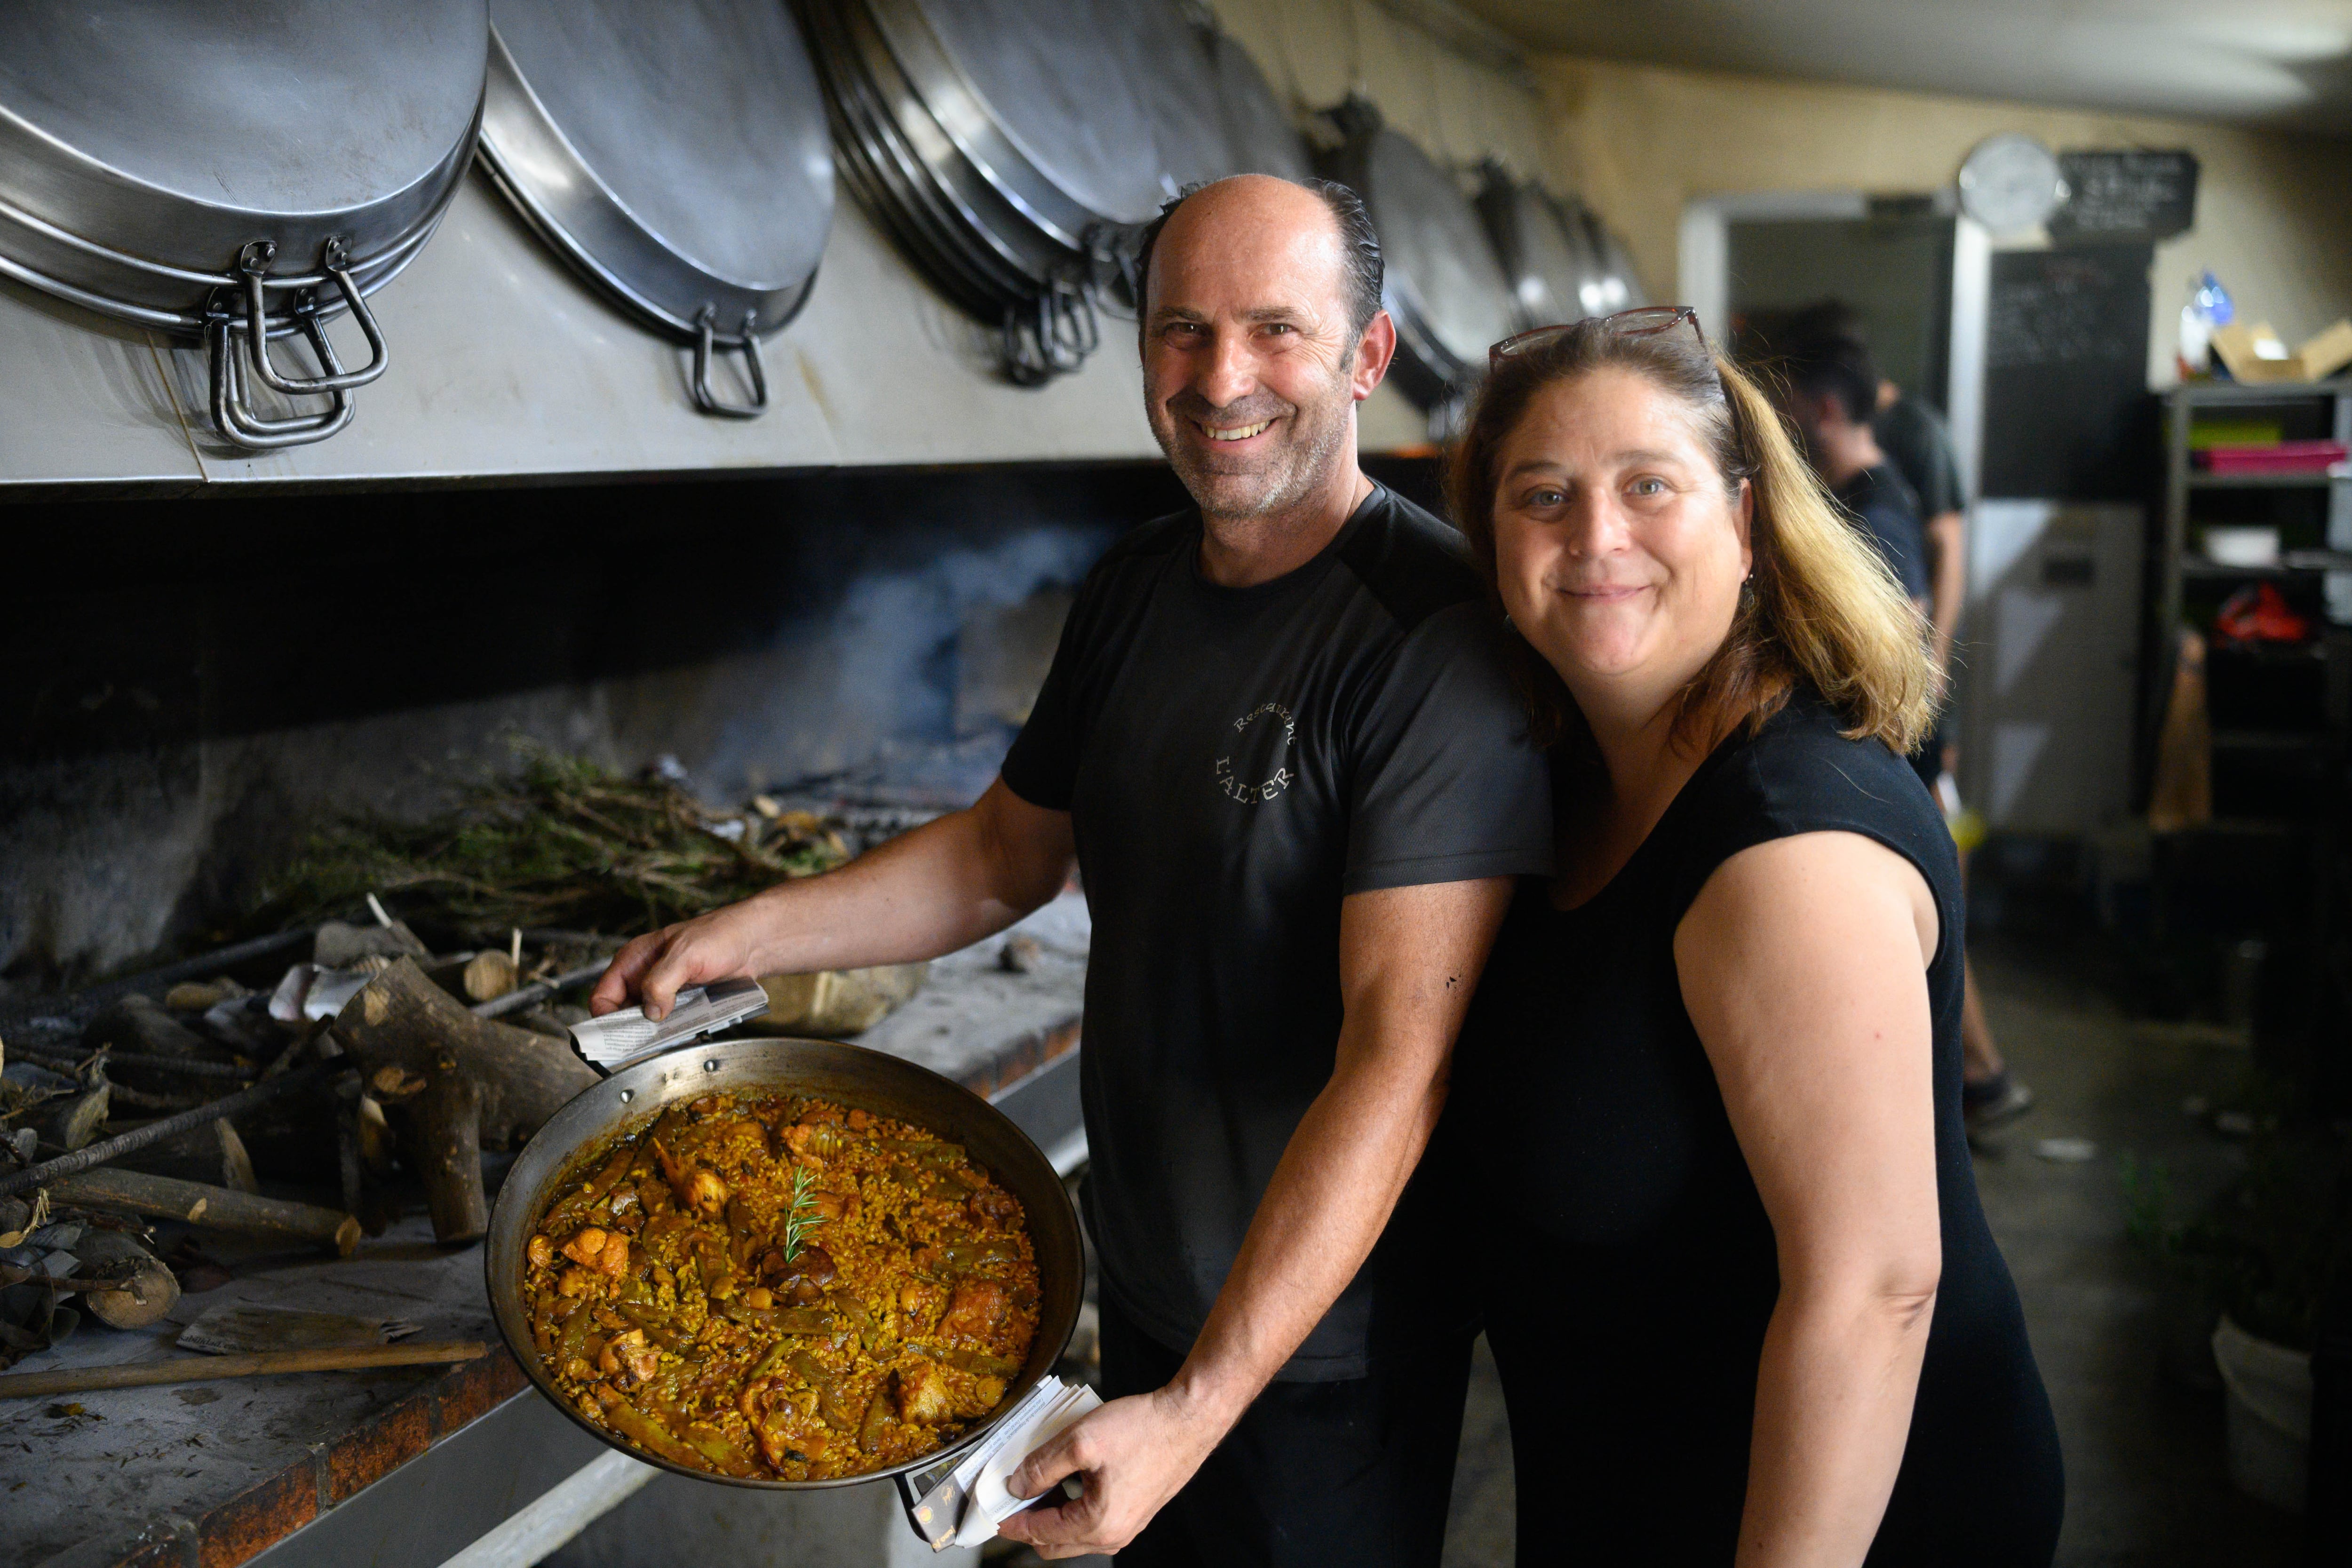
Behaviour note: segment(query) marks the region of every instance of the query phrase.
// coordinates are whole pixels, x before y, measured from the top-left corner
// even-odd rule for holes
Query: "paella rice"
[[[905,1122],[804,1096],[713,1094],[666,1110],[648,1126],[600,1146],[562,1184],[528,1244],[523,1290],[540,1362],[583,1417],[650,1455],[687,1467],[743,1479],[835,1479],[887,1468],[938,1450],[996,1407],[1025,1361],[1037,1330],[1040,1297],[1034,1252],[1021,1204],[956,1145]]]

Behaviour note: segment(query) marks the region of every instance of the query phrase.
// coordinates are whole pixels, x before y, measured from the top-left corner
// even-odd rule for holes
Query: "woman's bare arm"
[[[1826,831],[1776,840],[1737,854],[1715,872],[1677,929],[1675,950],[1685,1001],[1712,1064],[1734,1129],[1774,1228],[1781,1283],[1760,1361],[1748,1492],[1736,1562],[1739,1568],[1847,1568],[1861,1563],[1877,1530],[1904,1452],[1940,1272],[1940,1240],[1932,1103],[1930,1005],[1924,973],[1938,939],[1936,906],[1918,870],[1890,849],[1857,834]]]

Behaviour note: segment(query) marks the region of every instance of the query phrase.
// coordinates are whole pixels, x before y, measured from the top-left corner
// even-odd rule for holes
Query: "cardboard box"
[[[2234,321],[2214,330],[2211,340],[2213,351],[2239,383],[2258,384],[2319,381],[2352,363],[2352,319],[2341,319],[2290,353],[2270,323]]]

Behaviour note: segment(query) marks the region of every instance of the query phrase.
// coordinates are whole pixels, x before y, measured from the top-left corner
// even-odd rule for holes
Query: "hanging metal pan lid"
[[[1147,99],[1118,29],[1126,19],[1117,0],[870,0],[870,13],[911,85],[958,150],[1055,242],[1083,257],[1100,226],[1147,223],[1171,194],[1144,106]]]
[[[1219,102],[1232,162],[1230,172],[1265,174],[1294,180],[1306,180],[1314,174],[1312,160],[1290,112],[1245,50],[1230,35],[1213,34],[1210,43]]]
[[[857,150],[878,174],[893,209],[927,237],[921,247],[933,258],[933,272],[979,283],[982,321],[999,312],[1005,302],[1034,298],[1044,282],[1075,270],[1076,253],[1046,234],[980,167],[965,157],[913,86],[864,4],[848,0],[829,16],[822,4],[806,8],[836,71],[835,102],[855,128]]]
[[[1207,34],[1177,11],[1174,0],[1105,0],[1105,8],[1113,19],[1113,37],[1124,46],[1156,150],[1161,202],[1193,184],[1224,177],[1238,171],[1226,131],[1219,82]]]
[[[788,13],[774,0],[683,0],[653,7],[626,0],[491,0],[492,45],[481,151],[499,184],[540,234],[622,307],[648,324],[698,344],[695,400],[709,413],[750,414],[757,409],[719,404],[708,391],[708,354],[713,347],[741,347],[787,323],[808,298],[830,228],[835,180],[822,95],[812,66]],[[762,403],[765,389],[754,357],[751,379]]]
[[[1516,321],[1521,330],[1572,322],[1604,310],[1604,275],[1584,225],[1531,182],[1521,182],[1491,159],[1481,166],[1482,186],[1476,204],[1511,288]]]
[[[1155,150],[1161,204],[1187,189],[1239,173],[1227,133],[1221,90],[1207,31],[1179,11],[1174,0],[1100,0],[1113,22],[1110,36],[1125,53],[1130,77],[1139,86],[1144,126]],[[1102,259],[1096,277],[1115,313],[1125,315],[1133,304],[1142,226],[1127,225],[1106,230],[1092,249]]]
[[[1596,260],[1599,277],[1595,300],[1589,307],[1591,313],[1606,315],[1651,303],[1641,285],[1633,257],[1620,236],[1602,222],[1598,214],[1579,202],[1562,203],[1568,220],[1582,227]]]
[[[146,0],[16,0],[0,7],[0,273],[118,318],[190,335],[202,331],[216,291],[243,292],[249,247],[262,243],[271,336],[298,330],[289,308],[307,299],[317,315],[333,315],[393,276],[421,248],[464,176],[481,100],[487,34],[484,0],[410,0],[399,5],[354,5],[333,0],[248,0],[240,5],[154,5]],[[322,264],[331,241],[349,289]]]
[[[1384,301],[1398,327],[1400,386],[1424,407],[1433,407],[1466,389],[1484,371],[1487,349],[1513,331],[1510,289],[1476,213],[1451,174],[1404,136],[1385,126],[1376,109],[1358,98],[1328,113],[1346,139],[1332,159],[1332,174],[1362,196],[1381,241],[1385,265]]]

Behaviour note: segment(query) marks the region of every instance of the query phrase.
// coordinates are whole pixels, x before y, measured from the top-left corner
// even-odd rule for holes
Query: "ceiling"
[[[1458,4],[1534,49],[1644,62],[2261,125],[2291,126],[2352,136],[2352,0],[1457,0]]]

